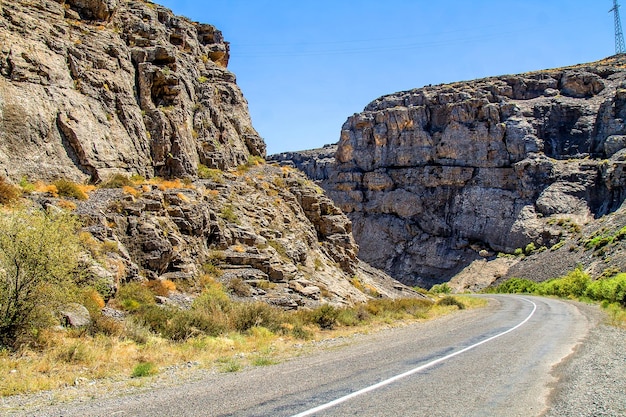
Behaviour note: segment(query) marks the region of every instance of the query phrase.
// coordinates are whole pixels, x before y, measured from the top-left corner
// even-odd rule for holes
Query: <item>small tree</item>
[[[73,285],[78,272],[78,256],[80,249],[77,231],[78,225],[76,218],[64,213],[54,213],[37,210],[20,209],[0,213],[0,345],[14,347],[19,345],[21,336],[27,335],[29,331],[37,329],[49,324],[54,308],[68,299],[68,291]]]

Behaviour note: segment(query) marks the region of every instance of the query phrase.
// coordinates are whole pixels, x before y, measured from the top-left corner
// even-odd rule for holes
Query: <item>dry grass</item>
[[[57,206],[65,210],[72,211],[76,209],[78,207],[77,206],[74,202],[66,200],[60,200],[59,202],[58,200]]]
[[[0,177],[0,204],[5,205],[9,205],[13,203],[18,200],[21,195],[21,190],[17,187],[9,183],[2,177]]]
[[[121,187],[124,194],[130,195],[136,198],[140,196],[142,191],[132,186],[125,185]]]
[[[164,191],[171,189],[179,189],[183,188],[190,189],[196,188],[189,182],[184,181],[180,179],[166,180],[159,177],[155,177],[147,181],[148,184],[156,185],[159,190]]]
[[[59,196],[58,195],[58,192],[57,187],[53,184],[47,184],[41,181],[38,181],[34,183],[34,191],[40,193],[49,194],[55,197]]]
[[[253,327],[243,333],[233,332],[218,336],[197,336],[178,342],[168,341],[157,336],[148,334],[144,343],[138,343],[130,339],[117,336],[91,336],[68,330],[57,331],[47,330],[42,336],[43,349],[25,348],[18,352],[0,351],[0,396],[6,396],[48,390],[57,390],[86,381],[99,381],[98,386],[117,381],[129,385],[138,385],[137,376],[143,376],[139,365],[149,363],[151,372],[182,363],[195,362],[201,368],[209,368],[224,372],[234,372],[244,367],[269,365],[299,354],[315,347],[315,343],[303,342],[302,338],[315,341],[337,338],[359,333],[371,333],[390,326],[401,326],[417,321],[429,320],[459,310],[454,306],[438,305],[428,302],[400,301],[398,310],[374,313],[375,306],[365,305],[365,309],[356,309],[355,317],[367,315],[368,321],[345,324],[338,323],[332,330],[322,330],[316,325],[304,325],[294,332],[296,325],[287,322],[283,326],[285,331],[276,333],[262,327]],[[485,300],[468,297],[458,297],[469,309],[487,304]],[[99,305],[104,304],[96,293],[93,301]],[[384,308],[383,304],[391,302],[380,300],[378,308]],[[160,281],[163,286],[172,291],[166,282]],[[416,305],[412,311],[410,305]]]
[[[175,283],[169,280],[152,280],[147,283],[147,287],[156,295],[161,296],[168,296],[171,292],[176,291],[177,288]]]

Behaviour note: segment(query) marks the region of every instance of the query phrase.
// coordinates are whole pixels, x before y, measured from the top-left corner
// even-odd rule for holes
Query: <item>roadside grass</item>
[[[610,323],[615,326],[626,328],[626,273],[613,273],[594,280],[579,267],[564,276],[542,282],[535,282],[531,280],[518,278],[512,278],[495,287],[486,289],[485,293],[501,293],[530,294],[544,296],[550,296],[578,300],[584,302],[599,303],[607,314]]]
[[[416,299],[377,299],[348,308],[325,306],[309,311],[285,312],[266,305],[248,303],[244,306],[221,297],[216,284],[208,294],[201,296],[201,303],[212,305],[222,303],[221,309],[232,308],[254,322],[266,320],[268,327],[251,324],[245,320],[229,318],[233,324],[238,323],[242,331],[233,327],[214,335],[190,333],[189,337],[172,341],[142,326],[139,332],[136,317],[129,323],[125,323],[127,330],[116,335],[92,334],[88,331],[49,329],[40,332],[38,346],[24,346],[18,351],[0,350],[0,397],[48,390],[52,391],[89,382],[104,385],[121,382],[131,386],[144,386],[142,380],[153,378],[165,370],[183,364],[194,363],[196,368],[216,370],[220,372],[236,372],[249,366],[269,366],[291,357],[302,354],[319,346],[320,341],[373,332],[392,326],[401,326],[418,321],[431,320],[458,310],[461,304],[465,308],[476,308],[486,304],[485,300],[464,296],[453,296],[457,303],[440,303],[441,296],[432,294],[432,300]],[[135,310],[128,313],[130,317],[143,309],[135,303],[144,296],[142,303],[152,305],[145,292],[136,288],[122,291],[123,298],[120,302]],[[272,323],[270,315],[277,321]]]

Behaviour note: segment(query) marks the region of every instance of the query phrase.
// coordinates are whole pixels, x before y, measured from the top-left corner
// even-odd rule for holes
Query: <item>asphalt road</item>
[[[551,374],[552,367],[568,355],[589,330],[589,320],[572,304],[544,298],[493,295],[489,307],[447,316],[433,321],[385,331],[357,338],[347,345],[291,360],[274,366],[253,368],[236,373],[213,375],[201,381],[153,391],[134,396],[116,398],[40,411],[31,415],[45,416],[317,416],[539,416],[545,410],[548,397],[556,381]]]

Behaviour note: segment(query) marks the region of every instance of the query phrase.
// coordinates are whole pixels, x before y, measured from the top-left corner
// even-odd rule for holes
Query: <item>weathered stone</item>
[[[287,162],[305,171],[310,178],[317,180],[352,221],[360,257],[406,283],[427,286],[446,280],[481,256],[468,242],[478,242],[488,252],[511,252],[532,242],[540,246],[551,246],[563,238],[552,225],[556,218],[565,216],[582,223],[617,209],[626,197],[623,160],[626,132],[626,57],[616,56],[603,61],[569,68],[506,76],[423,88],[384,96],[367,105],[364,111],[349,117],[343,126],[333,161],[329,156],[330,147],[315,151],[277,155],[269,159]]]
[[[77,11],[80,16],[86,19],[101,20],[108,20],[117,6],[117,0],[65,0],[68,5]]]
[[[59,314],[63,325],[74,328],[79,328],[89,326],[91,323],[91,317],[87,308],[80,304],[75,303],[71,303],[64,306],[59,310]]]
[[[167,9],[150,3],[125,0],[42,0],[36,4],[23,0],[2,3],[4,13],[0,15],[0,30],[4,60],[0,60],[0,173],[10,178],[61,179],[101,181],[116,173],[169,177],[196,177],[199,163],[216,168],[227,169],[246,162],[250,155],[265,156],[265,145],[252,126],[245,101],[232,75],[225,67],[228,61],[228,45],[218,30],[209,25],[201,25],[176,17]],[[76,22],[63,19],[65,15],[83,20]]]

